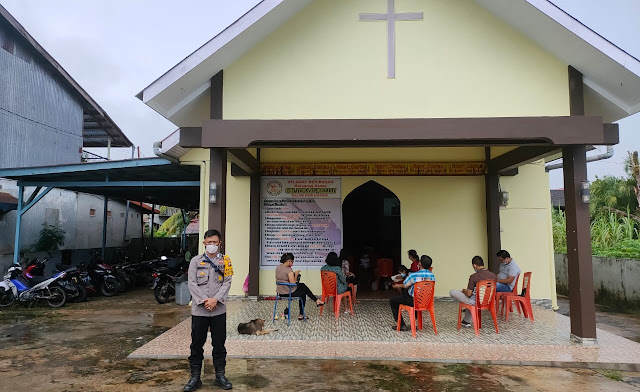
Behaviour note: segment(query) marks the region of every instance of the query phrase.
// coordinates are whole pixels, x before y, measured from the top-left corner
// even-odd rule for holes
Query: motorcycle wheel
[[[117,293],[119,288],[119,284],[117,280],[113,277],[109,276],[104,279],[100,286],[100,290],[103,296],[110,297]]]
[[[117,283],[117,293],[120,294],[125,292],[126,288],[126,284],[124,280],[120,277],[116,277]]]
[[[16,298],[12,290],[7,290],[1,289],[0,294],[0,307],[7,307],[11,305],[15,302]]]
[[[163,304],[167,303],[170,299],[171,295],[169,291],[169,286],[168,282],[163,284],[159,285],[154,289],[154,295],[158,303]]]
[[[76,286],[78,291],[78,295],[77,296],[73,298],[73,302],[77,303],[84,302],[87,300],[87,296],[88,296],[87,292],[84,286],[83,285],[77,284]]]
[[[66,299],[66,293],[61,287],[57,286],[49,286],[50,297],[46,301],[49,306],[53,308],[58,308],[64,306]]]

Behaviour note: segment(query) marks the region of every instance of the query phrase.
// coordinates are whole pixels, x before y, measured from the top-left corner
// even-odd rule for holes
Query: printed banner
[[[274,178],[262,177],[261,205],[262,217],[262,244],[261,267],[274,267],[280,264],[280,257],[287,252],[293,253],[295,257],[295,265],[299,267],[322,266],[328,253],[332,251],[339,252],[341,248],[341,199],[340,178],[320,177],[278,177]]]

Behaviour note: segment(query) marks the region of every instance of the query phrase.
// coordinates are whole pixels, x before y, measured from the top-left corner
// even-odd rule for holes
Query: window
[[[14,53],[15,47],[15,42],[13,38],[7,31],[0,31],[0,47],[5,50],[12,54]]]
[[[121,215],[119,216],[124,217],[125,213],[124,215],[124,212],[119,214]]]
[[[94,209],[90,209],[90,211],[89,215],[92,217],[94,217],[96,212],[96,210]]]
[[[50,225],[59,225],[59,221],[60,211],[59,209],[47,208],[45,210],[45,217],[44,222]]]

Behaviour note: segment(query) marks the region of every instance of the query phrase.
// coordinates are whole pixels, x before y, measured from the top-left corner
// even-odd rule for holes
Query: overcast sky
[[[163,138],[177,128],[136,98],[136,94],[255,5],[258,0],[109,0],[0,0],[0,2],[27,30],[109,114],[135,145],[139,146],[143,156],[153,156],[152,143]],[[551,0],[559,7],[635,57],[640,59],[640,0]],[[640,144],[640,113],[620,122],[620,141],[614,157],[608,160],[589,164],[589,178],[608,174],[624,176],[623,163],[626,151],[638,149]],[[554,170],[550,176],[551,188],[563,187],[561,170]],[[116,148],[112,153],[112,158],[128,158],[132,152]]]

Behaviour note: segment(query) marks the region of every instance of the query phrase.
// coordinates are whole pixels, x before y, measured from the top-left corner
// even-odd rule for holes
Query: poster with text
[[[263,177],[261,197],[262,225],[262,244],[261,267],[269,269],[279,265],[282,254],[287,252],[294,253],[296,267],[321,267],[324,263],[327,254],[332,251],[339,253],[342,245],[341,220],[341,199],[340,178],[328,177]]]

